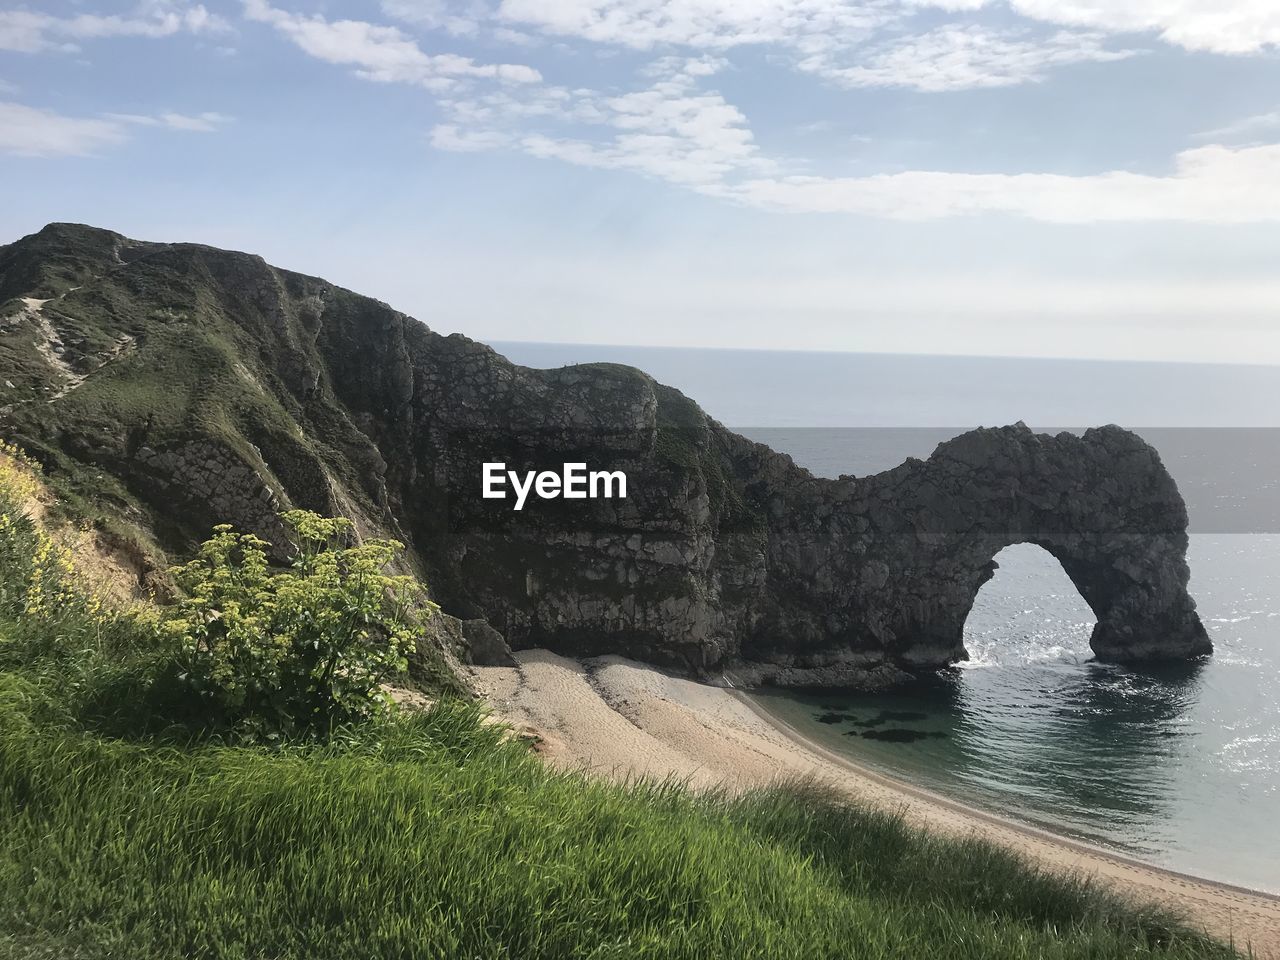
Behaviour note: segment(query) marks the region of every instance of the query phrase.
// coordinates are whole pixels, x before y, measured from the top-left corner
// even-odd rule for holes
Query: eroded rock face
[[[58,376],[33,349],[18,309],[1,330],[0,378],[19,385],[0,425],[57,470],[89,468],[116,476],[175,544],[222,519],[273,538],[275,510],[294,505],[353,516],[362,532],[402,538],[446,611],[465,621],[484,620],[467,628],[480,657],[501,661],[505,647],[545,646],[567,654],[619,653],[697,674],[785,684],[883,685],[910,670],[963,659],[962,625],[1001,548],[1032,541],[1056,556],[1098,617],[1091,644],[1099,657],[1120,662],[1191,657],[1211,649],[1187,591],[1186,507],[1153,448],[1117,426],[1049,437],[1019,426],[971,432],[940,446],[931,457],[866,478],[821,479],[713,422],[687,398],[629,367],[591,364],[546,371],[522,368],[462,336],[443,337],[385,305],[312,278],[274,269],[255,257],[189,245],[143,244],[89,228],[59,225],[0,250],[0,297],[41,296],[43,322],[105,357],[123,335],[135,345],[127,355],[98,362],[75,390],[50,402],[41,381]],[[518,471],[558,469],[567,461],[628,474],[627,499],[529,501],[524,510],[480,496],[481,465],[501,461]]]
[[[758,629],[742,651],[746,660],[804,665],[808,655],[827,656],[832,635],[846,637],[851,650],[880,649],[894,664],[928,666],[964,659],[963,626],[978,590],[994,573],[993,555],[1012,543],[1034,542],[1056,557],[1098,618],[1090,643],[1099,658],[1126,662],[1193,657],[1212,649],[1188,592],[1186,506],[1155,451],[1136,435],[1113,426],[1090,430],[1084,436],[1036,434],[1021,424],[1013,427],[976,430],[941,445],[927,461],[911,460],[878,476],[814,483],[773,514],[770,542],[778,545],[770,564],[785,593],[808,595],[802,604],[779,604],[777,625]],[[786,643],[772,644],[769,637],[786,635]],[[825,671],[816,660],[815,681]]]

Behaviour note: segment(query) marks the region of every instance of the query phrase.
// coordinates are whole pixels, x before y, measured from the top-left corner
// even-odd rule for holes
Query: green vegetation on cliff
[[[694,794],[676,784],[616,784],[550,769],[465,701],[442,701],[426,713],[396,713],[270,746],[155,724],[153,691],[164,683],[165,615],[148,605],[122,613],[85,592],[66,553],[26,508],[37,482],[20,460],[0,455],[0,958],[91,960],[110,957],[328,960],[382,958],[597,958],[1028,958],[1227,958],[1235,955],[1157,913],[1132,906],[1082,881],[1041,872],[994,846],[920,834],[893,816],[845,805],[809,786],[739,795]]]

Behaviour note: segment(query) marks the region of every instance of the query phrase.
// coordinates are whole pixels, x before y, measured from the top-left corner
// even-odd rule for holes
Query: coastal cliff
[[[523,368],[464,336],[443,336],[388,306],[320,280],[268,266],[261,258],[197,245],[144,243],[91,227],[57,224],[0,249],[0,432],[23,445],[70,488],[153,532],[162,545],[180,552],[213,523],[224,521],[278,540],[277,511],[292,506],[353,517],[361,534],[396,536],[448,615],[437,628],[472,658],[501,660],[504,648],[540,646],[573,655],[618,653],[701,676],[729,675],[747,683],[874,685],[963,658],[963,625],[977,590],[993,573],[995,552],[1014,542],[1035,542],[1057,557],[1099,620],[1090,642],[1100,659],[1130,661],[1193,657],[1211,649],[1186,587],[1187,510],[1152,447],[1118,426],[1049,437],[1018,426],[973,431],[940,446],[932,456],[871,477],[824,480],[716,423],[685,396],[632,368],[595,363],[545,371]],[[628,475],[626,499],[531,500],[523,510],[479,496],[485,462],[503,462],[523,472],[578,462]]]

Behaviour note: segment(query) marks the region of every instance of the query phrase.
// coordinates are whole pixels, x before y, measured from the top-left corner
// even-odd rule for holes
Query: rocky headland
[[[464,336],[443,336],[385,304],[243,254],[196,245],[139,242],[92,227],[56,224],[0,249],[0,432],[24,446],[72,491],[180,553],[218,521],[279,540],[278,510],[294,506],[353,517],[361,533],[399,538],[448,616],[436,619],[434,640],[479,663],[503,663],[512,649],[543,647],[568,655],[620,654],[697,676],[794,685],[872,686],[964,658],[963,625],[977,590],[993,574],[995,553],[1011,543],[1034,542],[1055,555],[1098,618],[1090,643],[1099,659],[1128,662],[1194,657],[1211,651],[1187,588],[1186,506],[1154,448],[1115,425],[1052,437],[1018,426],[975,430],[939,446],[933,455],[870,477],[816,478],[786,456],[738,436],[703,413],[691,399],[632,368],[598,363],[545,371],[523,368]],[[497,461],[525,472],[580,462],[628,476],[626,499],[532,500],[521,510],[480,496],[482,464]]]

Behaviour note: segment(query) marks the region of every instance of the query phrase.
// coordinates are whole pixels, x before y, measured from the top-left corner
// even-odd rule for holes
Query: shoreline
[[[1087,873],[1135,900],[1166,907],[1217,938],[1250,949],[1259,960],[1280,960],[1280,896],[1173,871],[957,802],[866,767],[807,738],[740,690],[696,683],[614,655],[579,662],[541,649],[516,652],[517,667],[471,667],[478,692],[491,704],[495,715],[524,733],[537,735],[537,751],[552,765],[618,779],[639,777],[676,778],[696,789],[721,787],[739,791],[797,777],[817,779],[856,801],[901,811],[911,825],[954,835],[977,836],[1006,847],[1051,870]]]
[[[995,826],[1016,831],[1046,842],[1077,849],[1084,854],[1116,861],[1131,867],[1163,874],[1173,880],[1207,885],[1234,893],[1264,898],[1280,904],[1280,894],[1219,879],[1176,870],[1093,843],[1052,831],[1018,819],[960,801],[886,773],[837,752],[812,739],[739,688],[733,687],[729,692],[773,726],[806,749],[837,765],[848,768],[853,775],[865,778],[924,801],[946,807],[966,816],[989,822]]]

